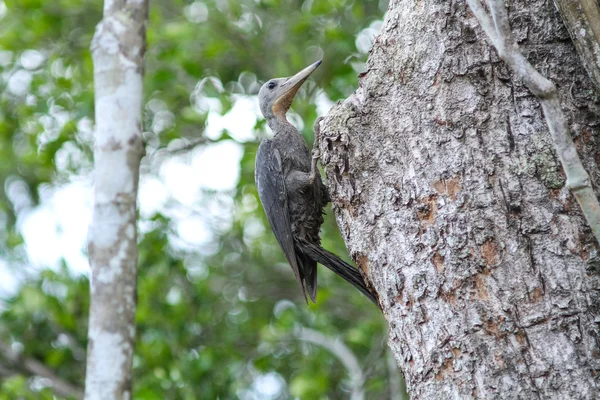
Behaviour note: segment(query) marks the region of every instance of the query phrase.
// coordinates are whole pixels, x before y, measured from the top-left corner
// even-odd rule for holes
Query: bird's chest
[[[310,172],[311,166],[311,156],[303,138],[298,134],[291,135],[283,140],[277,147],[281,155],[283,174],[286,175],[293,171]]]

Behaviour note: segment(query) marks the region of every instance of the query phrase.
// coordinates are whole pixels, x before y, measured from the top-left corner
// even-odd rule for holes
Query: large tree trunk
[[[136,217],[137,194],[140,160],[143,153],[143,145],[141,127],[143,60],[145,49],[145,31],[148,7],[147,1],[106,0],[104,10],[104,18],[97,28],[92,45],[92,52],[94,64],[96,125],[94,156],[95,201],[88,248],[92,272],[88,354],[85,395],[86,399],[131,399],[131,371],[133,356],[135,328],[137,261],[137,236]]]
[[[405,376],[409,392],[414,399],[473,398],[600,398],[598,385],[600,301],[599,260],[596,243],[573,196],[564,187],[564,179],[538,100],[515,79],[499,58],[464,1],[449,2],[392,0],[383,28],[371,52],[365,73],[359,77],[359,89],[349,98],[332,109],[324,124],[321,152],[337,220],[351,254],[378,293],[383,312],[389,323],[389,344]],[[510,2],[509,13],[513,31],[524,53],[541,73],[556,83],[580,155],[595,187],[600,183],[598,133],[600,118],[593,86],[551,1]]]

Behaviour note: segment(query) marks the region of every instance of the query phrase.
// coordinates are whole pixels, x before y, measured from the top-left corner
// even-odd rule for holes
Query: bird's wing
[[[298,264],[292,232],[284,177],[281,160],[279,152],[273,145],[272,140],[263,140],[259,147],[256,158],[255,179],[260,199],[273,232],[288,261],[301,288],[306,301],[306,294],[303,274]]]

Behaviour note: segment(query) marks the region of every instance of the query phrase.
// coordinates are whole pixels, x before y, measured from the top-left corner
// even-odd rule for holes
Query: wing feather
[[[294,242],[291,225],[287,199],[287,194],[281,160],[279,152],[273,145],[272,140],[263,140],[259,147],[256,158],[255,179],[259,196],[269,222],[279,244],[294,273],[296,279],[306,300],[306,293],[303,272],[299,267]]]

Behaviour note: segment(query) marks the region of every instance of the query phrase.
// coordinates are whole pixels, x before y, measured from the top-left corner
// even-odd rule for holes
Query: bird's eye
[[[269,82],[268,87],[270,89],[274,89],[276,87],[276,83],[274,82]]]

